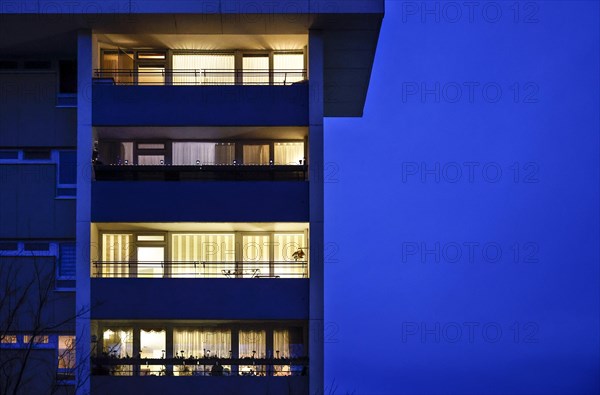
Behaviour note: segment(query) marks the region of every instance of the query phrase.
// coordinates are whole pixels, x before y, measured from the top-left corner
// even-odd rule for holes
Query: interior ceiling
[[[180,140],[207,139],[286,139],[302,140],[308,133],[307,127],[97,127],[96,130],[98,139],[166,139]]]
[[[223,223],[193,223],[195,222],[183,223],[179,222],[175,223],[152,223],[93,223],[92,226],[96,226],[98,231],[146,231],[150,232],[154,231],[189,232],[234,232],[238,231],[249,232],[267,232],[271,231],[292,232],[303,232],[309,228],[309,223],[235,223],[231,222]]]
[[[308,34],[275,34],[267,35],[263,34],[255,35],[227,34],[198,35],[186,34],[135,34],[131,35],[117,34],[98,34],[97,38],[101,47],[111,46],[130,49],[157,48],[167,48],[175,50],[230,50],[239,49],[262,50],[301,50],[308,45]]]

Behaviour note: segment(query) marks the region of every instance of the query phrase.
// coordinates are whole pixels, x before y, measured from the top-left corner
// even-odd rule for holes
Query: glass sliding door
[[[267,85],[270,83],[269,58],[268,54],[243,54],[243,85]]]
[[[306,247],[305,235],[302,233],[276,233],[274,236],[274,275],[283,278],[304,278],[308,277],[308,268],[307,264],[308,256],[308,251]]]
[[[156,330],[140,330],[140,357],[148,359],[159,359],[164,358],[166,347],[166,331],[162,330],[154,331]],[[140,374],[144,376],[158,376],[164,374],[165,368],[163,365],[154,365],[149,364],[145,365],[141,365]]]
[[[173,264],[172,271],[172,277],[235,277],[235,236],[232,234],[173,234],[172,239],[171,252]]]
[[[262,165],[268,165],[270,160],[270,148],[269,144],[244,144],[243,149],[243,164]]]
[[[274,84],[283,85],[289,85],[293,83],[301,81],[305,79],[304,72],[304,55],[301,53],[275,53],[273,56],[274,70],[273,72]]]
[[[137,249],[137,277],[144,278],[160,278],[164,276],[164,263],[165,247],[145,247],[139,246]]]
[[[270,270],[270,236],[267,234],[263,235],[259,234],[246,234],[242,236],[243,277],[251,278],[256,277],[268,277],[271,275]]]
[[[298,165],[303,164],[304,158],[304,142],[274,142],[274,161],[276,165]]]
[[[231,85],[235,84],[235,58],[233,54],[179,54],[175,53],[172,57],[173,71],[173,84],[180,85]]]
[[[102,266],[95,268],[100,272],[96,274],[102,277],[129,277],[129,263],[133,250],[131,245],[132,239],[132,234],[102,234]]]

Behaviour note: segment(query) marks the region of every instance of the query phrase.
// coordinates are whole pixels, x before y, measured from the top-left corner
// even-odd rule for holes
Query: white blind
[[[174,54],[172,58],[174,74],[173,77],[173,84],[187,85],[206,84],[235,84],[235,78],[234,74],[235,66],[235,60],[233,54]]]
[[[273,58],[274,64],[274,84],[289,84],[300,81],[304,79],[302,72],[304,68],[304,54],[274,54]]]
[[[102,275],[109,277],[127,277],[129,272],[129,267],[128,262],[131,256],[131,240],[132,238],[130,234],[102,234],[102,261],[107,262],[123,262],[125,263],[104,264],[102,268]]]
[[[173,277],[183,277],[196,276],[217,277],[222,276],[224,271],[233,271],[235,268],[235,238],[233,234],[173,234],[171,250],[172,260],[178,262],[199,262],[196,268],[186,267],[175,265],[172,270]],[[232,262],[216,265],[202,265],[202,262]]]
[[[300,142],[288,142],[283,143],[274,143],[274,154],[275,164],[284,165],[299,165],[304,157],[304,143]]]

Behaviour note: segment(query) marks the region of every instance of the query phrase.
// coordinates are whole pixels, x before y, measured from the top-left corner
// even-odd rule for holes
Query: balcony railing
[[[94,261],[93,266],[93,277],[100,278],[309,278],[308,262],[304,261],[247,262],[211,262],[189,261]]]
[[[285,85],[302,84],[307,82],[307,70],[292,69],[270,70],[245,70],[201,69],[155,70],[109,69],[94,69],[94,83],[99,84],[130,85]]]
[[[197,165],[193,166],[187,165],[104,165],[95,164],[94,169],[96,181],[119,181],[156,180],[172,181],[201,180],[215,180],[232,181],[236,180],[269,181],[305,181],[307,174],[307,165]]]
[[[308,376],[308,358],[193,358],[170,358],[160,359],[101,357],[93,357],[92,362],[92,375],[132,376],[257,376]],[[215,368],[216,364],[221,368]]]

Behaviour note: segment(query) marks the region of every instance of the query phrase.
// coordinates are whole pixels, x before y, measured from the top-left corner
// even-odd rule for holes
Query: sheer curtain
[[[290,262],[290,264],[280,263],[274,263],[274,274],[284,278],[291,278],[308,277],[308,269],[307,265],[296,264],[299,262],[308,262],[308,251],[306,248],[305,233],[295,233],[293,234],[285,233],[274,234],[274,262]],[[295,259],[293,254],[300,249],[305,253],[304,258]]]
[[[222,358],[229,358],[231,349],[231,330],[209,329],[201,329],[197,330],[174,330],[173,351],[174,355],[182,355],[186,358],[192,357],[201,357],[206,356]]]
[[[195,275],[203,277],[219,277],[224,276],[226,271],[233,272],[235,268],[235,238],[233,234],[173,234],[172,238],[171,253],[173,261],[195,261],[199,262],[195,270]],[[175,265],[172,270],[172,277],[190,277],[191,269],[184,267]],[[203,265],[202,262],[224,262],[217,265]]]
[[[270,158],[270,152],[268,144],[262,145],[251,145],[247,144],[243,146],[243,164],[249,164],[268,165]]]
[[[266,332],[263,330],[239,330],[239,358],[266,358]]]
[[[131,234],[102,234],[102,262],[118,262],[113,264],[105,264],[102,268],[102,277],[128,277],[129,273],[129,266],[128,261],[130,260],[131,252]]]
[[[257,56],[243,56],[243,84],[260,85],[269,85],[269,57],[264,55]]]
[[[165,355],[166,341],[166,331],[162,330],[140,330],[140,358],[159,359]],[[141,375],[160,375],[165,368],[164,365],[147,365],[142,367],[140,371]]]
[[[133,357],[133,328],[110,328],[103,331],[103,352],[107,353],[110,356],[119,357],[117,358]]]
[[[287,143],[274,143],[274,154],[275,164],[282,165],[300,165],[304,157],[304,143],[300,142],[291,142]]]
[[[138,155],[138,165],[159,165],[164,164],[164,155]]]
[[[173,54],[172,58],[174,74],[173,77],[173,84],[184,85],[209,84],[235,84],[235,59],[233,54]]]
[[[174,142],[172,145],[173,165],[194,165],[198,163],[203,165],[206,164],[215,164],[215,143],[189,142]]]
[[[215,147],[215,164],[220,164],[224,165],[229,164],[233,164],[235,157],[235,143],[217,143]]]
[[[270,276],[270,271],[269,267],[270,263],[270,237],[267,235],[243,235],[243,261],[244,277],[265,276]]]
[[[279,54],[275,53],[273,57],[274,65],[274,80],[275,84],[289,84],[303,80],[304,78],[302,71],[304,70],[304,55],[300,53]]]

